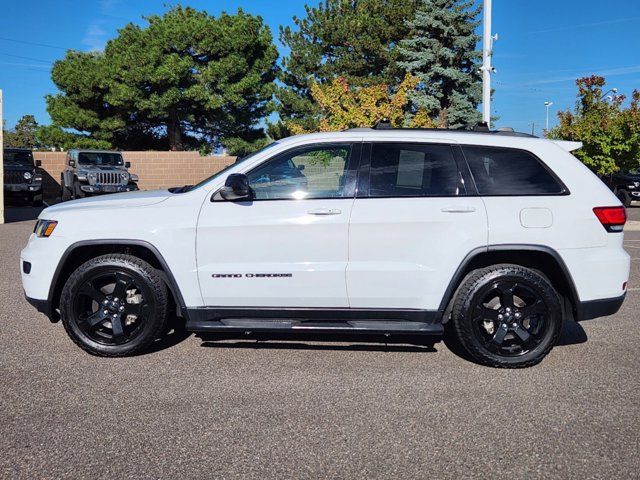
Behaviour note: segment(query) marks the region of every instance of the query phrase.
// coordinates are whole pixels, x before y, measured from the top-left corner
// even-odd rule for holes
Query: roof
[[[6,151],[21,151],[32,152],[32,149],[27,148],[11,147],[3,147],[3,150]]]
[[[88,153],[115,153],[122,154],[122,152],[121,151],[113,150],[91,149],[87,149],[76,148],[68,150],[68,152],[76,152],[81,153],[79,152]]]

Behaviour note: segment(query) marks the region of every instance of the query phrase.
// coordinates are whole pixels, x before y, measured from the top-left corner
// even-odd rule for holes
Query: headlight
[[[128,173],[124,172],[121,173],[121,178],[124,180],[128,179],[129,175]]]
[[[58,223],[57,221],[40,219],[39,218],[34,229],[34,233],[39,237],[48,237],[52,234]]]
[[[29,172],[25,172],[24,171],[23,176],[25,180],[30,180],[32,178],[32,174]]]
[[[93,172],[89,172],[87,175],[87,180],[89,180],[91,182],[95,182],[97,179],[97,173]]]

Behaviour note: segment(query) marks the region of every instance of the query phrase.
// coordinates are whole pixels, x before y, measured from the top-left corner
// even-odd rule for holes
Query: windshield
[[[78,156],[79,163],[85,165],[101,165],[120,166],[124,164],[122,156],[118,153],[102,152],[80,152]]]
[[[32,152],[28,151],[16,151],[4,150],[3,155],[3,163],[8,164],[13,164],[29,166],[33,166],[33,157]]]
[[[278,145],[278,142],[274,142],[246,156],[239,158],[233,163],[227,166],[221,170],[217,172],[211,176],[206,178],[200,182],[195,185],[180,189],[179,191],[173,193],[182,193],[186,191],[190,191],[199,188],[207,183],[212,180],[223,174],[230,169],[244,162],[249,160],[255,156],[268,150]]]

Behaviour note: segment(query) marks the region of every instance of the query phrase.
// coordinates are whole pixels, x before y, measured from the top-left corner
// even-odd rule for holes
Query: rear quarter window
[[[535,155],[524,150],[495,147],[473,146],[462,146],[463,151],[480,195],[508,195],[512,196],[525,195],[558,195],[566,193],[565,187]]]

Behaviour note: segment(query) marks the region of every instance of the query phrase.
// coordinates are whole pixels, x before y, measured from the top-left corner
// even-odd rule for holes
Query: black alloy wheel
[[[491,266],[473,271],[463,281],[456,294],[451,312],[452,325],[460,342],[470,356],[480,363],[496,367],[509,368],[527,367],[539,363],[549,352],[559,339],[562,322],[562,311],[559,296],[546,277],[530,269],[516,265],[504,264]]]
[[[110,269],[99,271],[85,279],[74,299],[74,316],[78,321],[78,326],[85,335],[98,343],[109,345],[119,345],[130,341],[140,333],[145,322],[148,318],[150,309],[149,300],[143,293],[143,289],[132,275],[124,270]]]
[[[472,313],[474,332],[487,350],[502,356],[517,356],[525,354],[537,347],[543,339],[549,328],[549,310],[541,296],[531,287],[515,280],[505,279],[493,282],[485,287],[476,297],[475,305]]]

